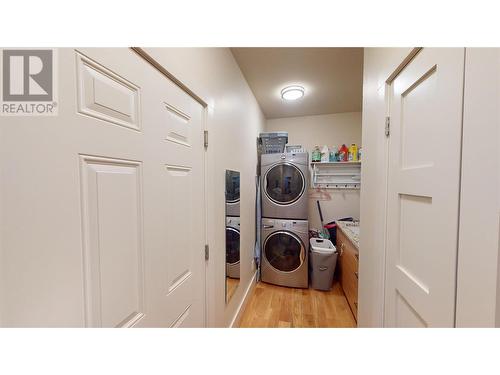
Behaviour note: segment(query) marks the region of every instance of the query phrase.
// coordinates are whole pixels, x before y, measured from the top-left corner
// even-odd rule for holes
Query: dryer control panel
[[[308,233],[308,220],[290,220],[274,219],[262,218],[262,228],[266,230],[286,230],[299,233]]]

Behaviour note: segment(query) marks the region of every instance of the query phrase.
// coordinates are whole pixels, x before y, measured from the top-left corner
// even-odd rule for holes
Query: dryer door
[[[265,176],[265,188],[264,190],[267,197],[275,203],[281,205],[291,204],[300,198],[304,192],[306,187],[306,182],[303,173],[292,163],[283,162],[277,164],[269,169]]]
[[[298,269],[302,264],[304,262],[305,254],[304,246],[299,237],[292,233],[287,231],[278,231],[269,235],[264,242],[264,252],[266,259],[272,267],[281,272],[292,272]]]
[[[225,193],[226,197],[226,203],[230,204],[239,203],[240,199],[240,173],[235,171],[227,170],[226,173],[226,189]]]

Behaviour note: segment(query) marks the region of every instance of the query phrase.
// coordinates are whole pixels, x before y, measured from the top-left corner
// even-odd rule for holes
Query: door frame
[[[498,107],[500,80],[500,48],[465,48],[464,94],[460,209],[457,279],[456,319],[455,324],[459,328],[478,327],[500,327],[500,321],[500,259],[499,255],[500,207],[500,132],[497,127],[500,114]],[[477,145],[481,145],[481,152],[477,152]],[[476,292],[481,287],[481,293]]]

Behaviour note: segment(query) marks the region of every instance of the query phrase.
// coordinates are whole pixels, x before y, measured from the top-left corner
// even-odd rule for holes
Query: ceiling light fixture
[[[296,85],[292,85],[294,86],[288,86],[282,89],[281,92],[281,97],[285,100],[291,101],[299,99],[303,97],[305,92],[304,87]]]

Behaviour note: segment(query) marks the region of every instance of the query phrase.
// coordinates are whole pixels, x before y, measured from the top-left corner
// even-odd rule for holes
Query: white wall
[[[289,136],[288,144],[299,144],[304,146],[310,153],[316,145],[321,147],[326,144],[330,148],[333,144],[337,147],[344,143],[348,146],[352,143],[356,143],[359,147],[361,143],[361,112],[344,113],[310,116],[270,119],[266,123],[266,131],[287,131]],[[342,217],[351,216],[359,220],[360,191],[352,190],[340,191],[342,190],[322,189],[320,193],[314,189],[309,190],[309,220],[311,228],[321,228],[320,220],[316,200],[320,201],[325,223]]]
[[[229,49],[225,48],[147,48],[146,51],[189,88],[208,103],[208,120],[209,140],[208,163],[208,235],[211,252],[207,277],[208,292],[207,297],[209,326],[229,326],[233,320],[255,273],[253,258],[255,235],[255,180],[257,159],[256,146],[256,138],[263,129],[265,120],[259,107]],[[241,171],[241,277],[240,284],[234,296],[226,307],[224,298],[225,278],[225,169]]]
[[[500,118],[500,49],[496,48],[466,48],[462,163],[459,246],[458,255],[456,320],[456,327],[488,327],[499,326],[498,292],[497,279],[499,242],[500,190],[500,154],[499,150],[500,142],[499,136]]]
[[[386,80],[410,52],[412,48],[365,48],[364,55],[363,100],[362,125],[363,157],[360,215],[362,229],[360,235],[360,252],[358,302],[358,327],[383,327],[384,304],[385,232],[387,174],[387,140],[385,136],[386,96]]]

